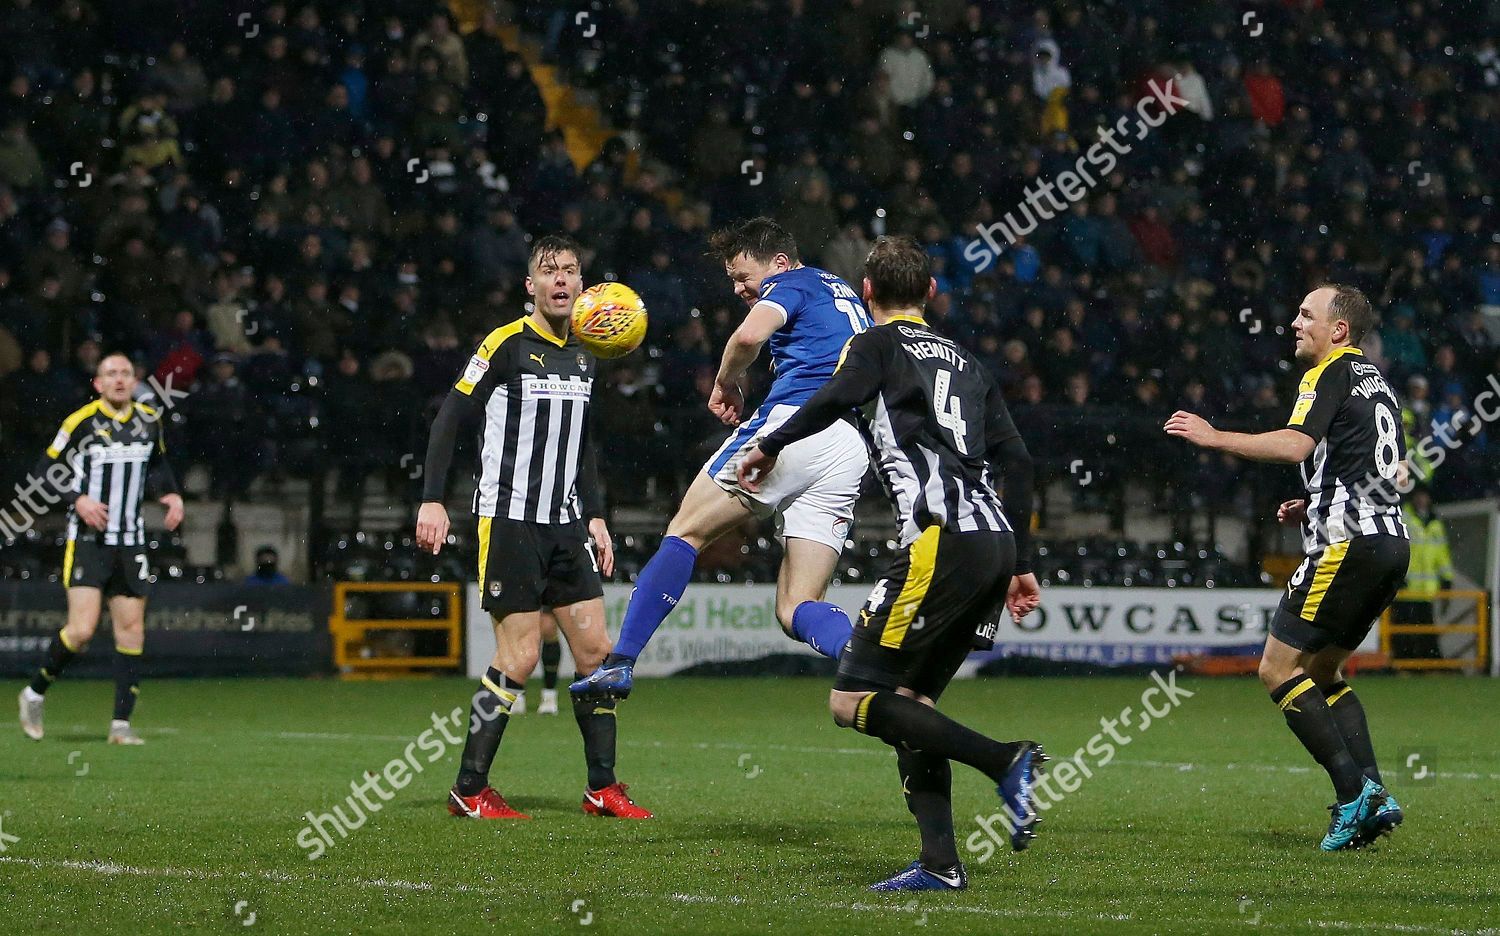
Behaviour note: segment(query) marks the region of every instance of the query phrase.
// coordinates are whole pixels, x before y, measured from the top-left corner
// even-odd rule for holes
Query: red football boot
[[[513,809],[494,788],[487,786],[476,795],[465,797],[459,794],[456,787],[451,789],[447,806],[450,813],[455,816],[473,819],[529,819],[529,816]]]
[[[626,795],[627,785],[617,782],[597,791],[586,789],[582,805],[583,812],[591,815],[631,819],[648,819],[654,817],[651,812],[638,806]]]

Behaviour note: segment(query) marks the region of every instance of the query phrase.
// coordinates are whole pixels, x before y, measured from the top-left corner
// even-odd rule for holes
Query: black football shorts
[[[63,573],[65,587],[93,587],[101,590],[105,599],[117,595],[139,598],[148,597],[150,572],[146,545],[106,545],[91,537],[80,536],[67,542],[65,551]]]
[[[482,608],[496,617],[539,610],[544,606],[555,608],[602,596],[602,584],[595,555],[585,524],[580,520],[565,524],[545,524],[499,517],[479,517],[479,581]]]
[[[848,691],[907,688],[935,700],[940,695],[973,646],[976,632],[991,621],[1009,586],[1016,558],[1012,533],[988,531],[954,532],[932,525],[896,557],[868,597],[854,626],[851,643],[841,658],[835,688]]]
[[[1410,540],[1384,534],[1372,534],[1329,545],[1306,557],[1291,578],[1272,622],[1270,633],[1280,641],[1305,652],[1316,652],[1332,644],[1351,651],[1359,646],[1383,611],[1389,606],[1404,583],[1410,555]]]

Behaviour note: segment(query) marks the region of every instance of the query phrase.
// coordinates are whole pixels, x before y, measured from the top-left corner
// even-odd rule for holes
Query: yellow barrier
[[[1469,600],[1474,601],[1474,622],[1470,624],[1440,625],[1435,623],[1415,624],[1396,624],[1391,622],[1391,612],[1388,608],[1380,618],[1381,648],[1394,668],[1411,670],[1462,669],[1472,666],[1482,673],[1488,660],[1488,639],[1489,617],[1487,592],[1479,590],[1443,590],[1430,594],[1420,594],[1404,591],[1397,593],[1396,602],[1411,602],[1431,605],[1438,601]],[[1392,636],[1411,634],[1472,634],[1475,638],[1475,655],[1470,657],[1430,659],[1396,658],[1392,648]]]
[[[397,675],[419,670],[454,669],[462,667],[462,606],[460,585],[452,583],[391,582],[336,582],[328,627],[332,636],[334,662],[340,674],[347,676]],[[347,605],[350,594],[379,592],[432,592],[447,595],[447,615],[443,618],[405,618],[379,619],[347,617]],[[423,656],[374,654],[368,640],[374,632],[442,631],[447,633],[447,654],[440,656]]]

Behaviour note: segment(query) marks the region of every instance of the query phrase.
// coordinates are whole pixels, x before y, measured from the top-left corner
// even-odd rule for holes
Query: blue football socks
[[[792,627],[793,636],[805,643],[824,656],[837,660],[851,638],[852,624],[846,612],[838,606],[824,601],[805,601],[798,605],[793,614]]]
[[[689,583],[697,558],[697,550],[681,538],[669,535],[663,539],[657,552],[641,570],[625,613],[621,631],[612,656],[633,659],[639,655],[662,622],[677,604]],[[847,618],[845,624],[847,640]]]

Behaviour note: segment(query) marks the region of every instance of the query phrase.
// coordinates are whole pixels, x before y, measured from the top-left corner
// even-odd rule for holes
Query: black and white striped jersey
[[[861,427],[884,488],[895,506],[903,546],[915,541],[926,528],[936,525],[953,532],[986,531],[1017,533],[1018,555],[1026,561],[1030,514],[1030,462],[998,388],[988,371],[957,343],[931,329],[923,319],[902,314],[851,338],[832,379],[790,420],[759,443],[765,454],[776,455],[788,443],[819,429],[850,407],[859,407]],[[991,471],[991,464],[1024,464],[1024,472],[1007,470],[1004,478],[1025,516],[1007,517]],[[1014,445],[1020,456],[1013,462],[1005,452]]]
[[[536,325],[528,316],[493,330],[478,347],[449,396],[433,427],[424,482],[424,500],[441,500],[452,443],[448,436],[462,410],[482,407],[479,469],[472,509],[480,517],[502,517],[545,524],[563,524],[603,514],[597,503],[598,485],[588,426],[589,405],[597,361],[570,335],[561,341]]]
[[[1308,497],[1303,533],[1305,550],[1310,555],[1331,544],[1371,533],[1410,538],[1402,517],[1397,481],[1399,468],[1405,457],[1400,404],[1378,368],[1366,360],[1358,348],[1340,347],[1304,375],[1288,426],[1306,434],[1318,444],[1300,469]]]
[[[153,496],[177,492],[177,481],[166,460],[163,428],[156,408],[134,401],[121,411],[114,411],[105,400],[98,399],[71,413],[63,422],[36,471],[64,494],[70,505],[67,532],[68,540],[85,539],[111,546],[139,546],[147,541],[140,508],[148,495],[148,482]],[[82,494],[108,505],[108,521],[103,532],[82,523],[71,504]]]

